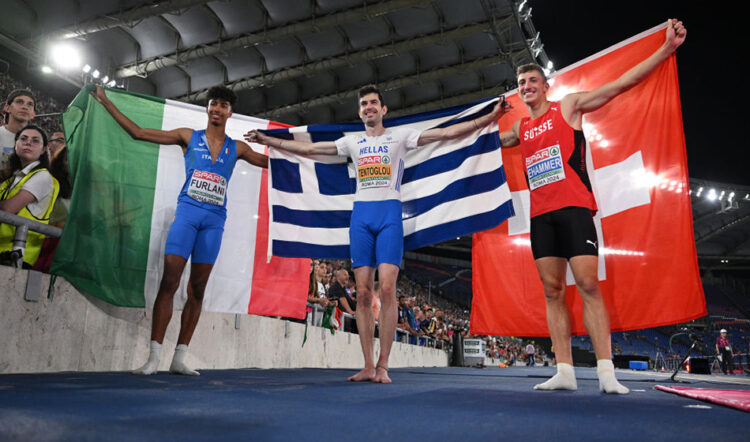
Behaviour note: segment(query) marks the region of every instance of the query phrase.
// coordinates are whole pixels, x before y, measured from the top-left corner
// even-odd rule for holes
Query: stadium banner
[[[706,305],[700,278],[694,238],[687,165],[676,60],[673,55],[644,81],[595,112],[585,115],[583,129],[589,144],[586,161],[599,209],[595,219],[599,240],[599,279],[609,311],[612,331],[640,329],[684,322],[706,315]],[[504,149],[503,159],[508,168],[508,179],[517,215],[494,229],[473,235],[473,303],[471,311],[471,333],[485,335],[528,336],[548,336],[543,288],[531,253],[529,235],[529,194],[519,148]],[[663,43],[665,25],[661,25],[558,72],[550,81],[549,98],[554,101],[574,92],[590,90],[615,79],[651,54]],[[566,301],[572,312],[573,335],[586,334],[582,314],[582,302],[568,268]],[[499,119],[500,131],[508,130],[515,121],[529,113],[515,91],[507,97],[515,110]]]
[[[133,140],[89,93],[90,85],[80,92],[62,116],[69,153],[69,161],[74,190],[68,219],[51,267],[51,273],[65,277],[79,290],[116,305],[132,307],[152,307],[162,275],[166,237],[175,213],[177,198],[185,179],[183,152],[179,146],[160,146],[148,142]],[[219,256],[209,279],[203,305],[205,311],[295,317],[304,318],[310,260],[274,258],[268,262],[266,257],[268,234],[267,171],[239,160],[228,187],[227,219]],[[182,127],[202,129],[207,126],[206,108],[115,89],[106,89],[107,95],[122,112],[142,127],[169,130]],[[234,114],[227,122],[227,135],[239,140],[247,130],[282,126],[266,120]],[[190,265],[189,260],[175,299],[175,308],[180,309],[184,304]]]
[[[405,251],[495,227],[514,213],[499,146],[498,127],[494,123],[456,139],[427,144],[405,154],[401,187]],[[356,189],[356,169],[350,158],[332,155],[304,156],[292,154],[279,149],[270,149],[271,188],[269,195],[271,210],[271,241],[269,253],[276,256],[350,259],[348,230]],[[384,127],[410,127],[420,130],[447,126],[476,118],[491,112],[498,99],[494,98],[459,106],[386,120]],[[314,125],[266,131],[270,136],[307,141],[333,141],[343,136],[364,132],[363,122],[333,125]]]

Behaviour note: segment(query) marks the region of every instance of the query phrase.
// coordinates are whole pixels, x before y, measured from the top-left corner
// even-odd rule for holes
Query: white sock
[[[614,367],[612,360],[608,359],[597,360],[597,374],[599,379],[600,391],[610,394],[628,394],[630,390],[618,382],[615,376]]]
[[[148,360],[145,365],[133,371],[133,374],[140,375],[151,375],[157,373],[160,360],[161,344],[155,341],[150,341],[150,351]]]
[[[557,363],[557,374],[543,383],[534,386],[534,390],[577,390],[577,382],[575,376],[574,368],[571,364],[563,363]]]
[[[177,345],[169,371],[172,373],[185,375],[198,376],[200,373],[196,371],[189,368],[184,362],[185,355],[187,354],[188,346],[183,344],[179,344],[181,345]]]

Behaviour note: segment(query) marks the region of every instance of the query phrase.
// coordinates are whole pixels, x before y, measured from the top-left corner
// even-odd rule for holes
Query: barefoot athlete
[[[255,152],[246,143],[229,138],[225,133],[226,123],[231,116],[237,100],[235,93],[225,87],[219,86],[209,89],[207,109],[208,123],[206,130],[196,130],[181,128],[168,131],[141,128],[118,110],[107,97],[104,90],[97,86],[94,96],[132,138],[162,145],[179,145],[183,150],[185,162],[186,180],[179,195],[175,217],[168,234],[165,249],[164,270],[153,311],[150,351],[147,363],[136,370],[134,374],[150,375],[156,373],[160,361],[161,347],[173,310],[173,298],[188,258],[192,257],[187,300],[182,313],[178,342],[169,371],[176,374],[195,375],[200,374],[185,365],[184,360],[190,341],[200,316],[203,297],[207,282],[219,252],[226,218],[226,190],[237,160],[242,159],[255,166],[267,168],[268,159],[265,155]]]
[[[397,322],[396,286],[403,251],[402,207],[400,190],[406,152],[426,144],[459,137],[495,121],[504,110],[499,102],[490,114],[447,127],[421,131],[405,127],[385,128],[382,122],[387,110],[380,92],[373,84],[359,89],[359,116],[365,125],[365,133],[344,136],[338,140],[314,143],[279,139],[254,130],[245,134],[246,140],[304,155],[337,155],[351,158],[358,170],[357,189],[349,230],[351,256],[357,290],[357,302],[369,306],[372,302],[375,271],[378,270],[382,305],[379,318],[380,332],[380,354],[376,364],[374,357],[374,316],[371,308],[356,309],[356,319],[365,365],[363,369],[347,380],[391,383],[388,373],[388,361]]]
[[[630,391],[616,380],[612,361],[609,316],[598,281],[598,241],[592,215],[597,209],[586,169],[585,154],[586,141],[582,131],[583,114],[597,110],[619,95],[640,83],[685,41],[686,30],[681,21],[669,19],[664,44],[650,56],[615,80],[592,91],[568,94],[558,102],[548,102],[547,93],[550,86],[541,67],[535,64],[522,65],[517,69],[518,92],[530,115],[514,123],[511,130],[500,134],[502,148],[520,145],[530,191],[530,231],[532,251],[544,289],[548,327],[557,360],[557,375],[533,388],[540,390],[577,390],[577,384],[572,363],[570,313],[565,302],[566,282],[566,264],[570,265],[583,305],[584,324],[591,337],[597,360],[597,371],[601,392],[625,395]]]

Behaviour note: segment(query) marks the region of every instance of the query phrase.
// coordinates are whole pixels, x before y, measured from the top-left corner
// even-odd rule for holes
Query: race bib
[[[551,183],[564,180],[565,176],[564,166],[559,145],[556,145],[541,149],[525,159],[530,191]]]
[[[359,158],[357,167],[358,172],[359,189],[377,187],[385,187],[390,185],[391,177],[391,170],[390,157],[387,155],[377,155],[373,156],[368,156]]]
[[[225,178],[218,174],[197,170],[195,170],[190,180],[189,186],[187,191],[187,195],[197,201],[219,206],[223,206],[225,198],[227,182]]]

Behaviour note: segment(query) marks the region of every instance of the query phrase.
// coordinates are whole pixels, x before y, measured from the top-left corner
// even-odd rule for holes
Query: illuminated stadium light
[[[689,190],[689,195],[692,195],[692,189]]]
[[[728,201],[731,202],[733,199],[735,195],[735,192],[731,192],[728,197]]]
[[[106,74],[102,79],[102,83],[106,83],[105,84],[109,81],[109,78]]]
[[[706,196],[708,200],[713,201],[717,199],[717,195],[715,189],[711,188]]]
[[[98,70],[94,70],[92,73],[92,77],[96,79],[98,79],[100,75],[100,72]]]
[[[545,76],[549,76],[551,74],[551,70],[546,68],[543,68],[543,69]]]
[[[85,64],[82,69],[83,72],[85,73],[89,73],[91,69],[91,66],[89,64]]]
[[[111,80],[108,84],[107,82],[107,86],[111,87],[115,87],[116,86],[116,82],[115,80]]]
[[[53,73],[53,69],[50,67],[46,65],[42,65],[41,67],[41,71],[45,74],[49,74]]]
[[[53,63],[59,67],[64,69],[77,68],[81,65],[81,58],[78,50],[73,46],[67,43],[60,43],[52,47],[50,53]]]
[[[552,70],[554,66],[552,61],[550,59],[547,64],[547,69]]]
[[[750,194],[746,194],[745,199],[750,199]]]
[[[718,198],[720,200],[718,201],[722,201],[725,194],[725,191],[722,190]]]
[[[698,190],[696,194],[696,197],[700,197],[703,191],[703,187],[701,185]]]
[[[527,0],[524,0],[519,6],[518,11],[521,12],[526,4],[527,2]]]

